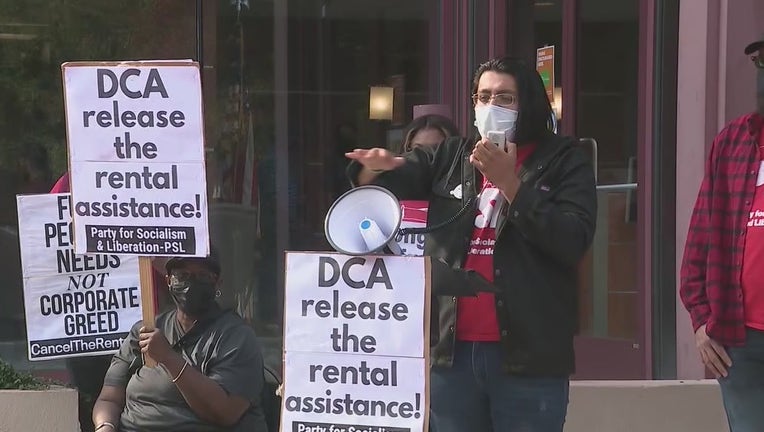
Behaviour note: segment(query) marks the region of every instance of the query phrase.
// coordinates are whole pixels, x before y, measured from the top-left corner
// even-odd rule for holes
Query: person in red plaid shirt
[[[715,138],[705,168],[705,173],[691,219],[681,270],[680,296],[691,317],[698,349],[703,362],[719,381],[731,432],[764,431],[764,318],[764,38],[745,47],[745,54],[750,55],[757,70],[757,111],[733,120]]]

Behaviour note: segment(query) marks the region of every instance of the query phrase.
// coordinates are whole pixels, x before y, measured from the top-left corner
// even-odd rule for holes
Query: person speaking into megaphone
[[[597,204],[594,166],[573,137],[562,137],[553,132],[550,123],[553,112],[540,76],[534,68],[514,58],[497,58],[480,65],[474,76],[472,99],[479,138],[452,137],[435,147],[418,147],[399,157],[381,148],[349,151],[348,175],[355,186],[372,184],[388,189],[400,200],[428,200],[429,206],[427,225],[443,227],[426,234],[425,253],[433,258],[433,316],[439,320],[437,337],[432,338],[431,423],[438,432],[506,430],[562,431],[567,411],[569,376],[574,370],[573,337],[577,329],[577,285],[578,265],[591,244],[595,229]],[[462,285],[462,297],[446,297],[441,294],[457,291],[453,284]]]

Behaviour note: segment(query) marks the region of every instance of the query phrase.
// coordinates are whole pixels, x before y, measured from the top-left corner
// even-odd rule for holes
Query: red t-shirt
[[[746,236],[743,259],[743,265],[741,279],[744,301],[744,312],[746,326],[760,330],[764,330],[764,129],[759,134],[759,156],[761,161],[758,174],[753,202],[749,212],[749,219]]]
[[[495,240],[495,232],[499,215],[499,210],[506,201],[501,191],[485,178],[478,202],[478,208],[471,242],[464,268],[475,271],[488,280],[493,282],[494,267],[493,256]],[[456,336],[458,340],[467,341],[492,342],[500,340],[499,328],[495,303],[495,297],[493,293],[480,292],[476,297],[459,297],[457,301]],[[536,145],[527,145],[518,148],[517,159],[517,168],[533,151]]]

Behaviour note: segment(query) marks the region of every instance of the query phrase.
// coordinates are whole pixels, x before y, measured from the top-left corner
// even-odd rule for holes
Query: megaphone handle
[[[472,196],[467,202],[459,211],[447,220],[433,226],[421,228],[403,228],[399,230],[400,234],[404,236],[411,234],[426,234],[443,228],[455,222],[463,216],[467,211],[471,209],[476,198],[476,196]]]
[[[393,255],[403,255],[403,251],[395,240],[394,239],[387,243],[387,247]]]

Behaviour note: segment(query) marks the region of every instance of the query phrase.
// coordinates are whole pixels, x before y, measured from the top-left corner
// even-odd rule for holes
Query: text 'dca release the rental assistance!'
[[[198,64],[190,61],[149,61],[113,63],[66,63],[62,66],[65,90],[65,100],[75,236],[76,253],[123,254],[145,256],[205,256],[208,252],[207,205],[201,84]]]
[[[353,257],[330,253],[295,253],[287,253],[285,298],[284,389],[282,412],[282,432],[423,432],[427,430],[429,406],[429,257],[383,256]]]

